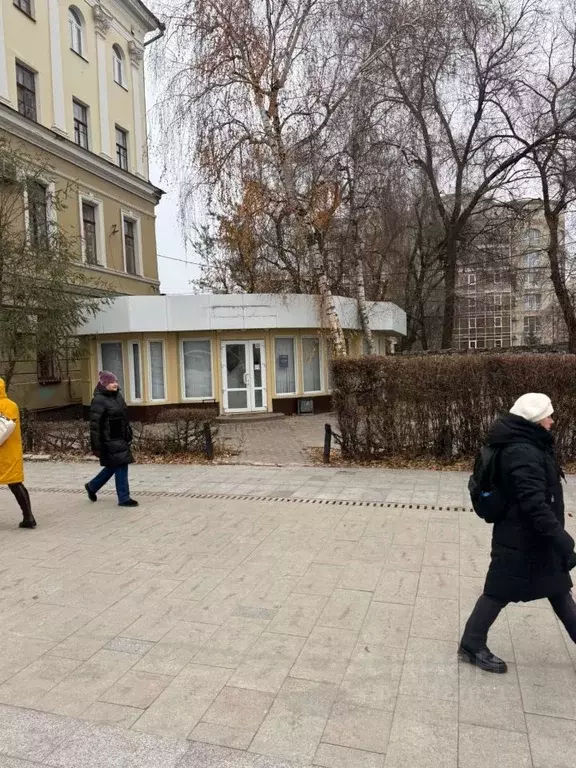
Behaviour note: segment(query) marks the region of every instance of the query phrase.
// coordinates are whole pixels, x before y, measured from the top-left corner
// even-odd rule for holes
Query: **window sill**
[[[30,13],[20,7],[14,3],[13,2],[13,7],[14,7],[19,11],[26,17],[31,21],[35,23],[37,22],[36,18]]]
[[[140,275],[135,275],[122,271],[115,270],[104,265],[94,265],[84,262],[80,262],[83,268],[106,274],[140,281],[155,285],[159,284],[159,280]]]
[[[183,403],[205,403],[214,404],[218,401],[212,396],[208,397],[204,397],[192,398],[182,397],[181,399]]]
[[[90,63],[88,59],[86,59],[84,55],[78,52],[72,48],[70,46],[69,50],[73,53],[79,58],[83,61],[88,64]]]
[[[53,378],[44,378],[42,379],[38,378],[38,382],[39,386],[53,386],[62,383],[62,377],[55,377]]]
[[[127,93],[129,92],[128,88],[122,83],[118,82],[119,81],[114,80],[114,83]]]

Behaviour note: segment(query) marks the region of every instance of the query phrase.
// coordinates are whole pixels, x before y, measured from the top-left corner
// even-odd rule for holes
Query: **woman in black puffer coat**
[[[134,461],[131,450],[132,432],[128,418],[126,404],[119,389],[118,378],[112,373],[103,370],[99,375],[99,381],[94,393],[90,409],[90,435],[92,451],[99,459],[103,469],[96,477],[84,486],[91,502],[96,502],[98,492],[114,475],[119,506],[135,507],[139,504],[130,497],[128,477],[128,465]]]
[[[503,520],[495,524],[493,530],[491,560],[483,593],[468,620],[460,646],[460,656],[487,671],[501,673],[507,670],[506,664],[487,649],[487,633],[504,606],[510,602],[526,602],[548,597],[555,612],[565,626],[572,640],[576,643],[576,606],[570,592],[572,583],[569,571],[576,563],[573,538],[564,530],[563,474],[554,454],[554,440],[551,433],[553,408],[549,398],[541,394],[526,394],[519,399],[509,413],[498,420],[489,431],[488,445],[499,449],[497,456],[498,487],[507,502],[507,510]]]

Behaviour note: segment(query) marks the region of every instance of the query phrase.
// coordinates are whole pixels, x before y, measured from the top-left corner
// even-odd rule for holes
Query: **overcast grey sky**
[[[154,122],[152,118],[155,100],[152,74],[148,70],[146,80],[146,93],[149,133],[149,150],[150,180],[164,190],[165,194],[156,209],[156,232],[159,274],[162,293],[190,293],[193,289],[189,282],[199,276],[199,267],[191,262],[198,261],[190,247],[186,248],[182,230],[178,215],[179,206],[177,185],[170,183],[170,177],[163,174],[163,159],[158,153]]]
[[[190,262],[197,260],[191,250],[185,247],[183,235],[178,216],[178,194],[176,189],[170,185],[169,178],[161,178],[161,166],[160,159],[150,156],[150,174],[152,182],[167,192],[156,209],[156,232],[159,274],[162,293],[187,293],[193,290],[189,282],[199,276],[199,268]]]

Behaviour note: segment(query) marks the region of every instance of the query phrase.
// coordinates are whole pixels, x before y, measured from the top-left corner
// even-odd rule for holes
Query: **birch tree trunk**
[[[371,328],[370,319],[366,298],[364,271],[364,263],[360,241],[360,227],[357,194],[366,152],[366,132],[369,119],[366,113],[365,90],[365,77],[363,73],[359,77],[357,100],[351,127],[350,146],[350,169],[348,173],[351,245],[352,256],[355,272],[355,290],[362,330],[367,346],[369,355],[375,355],[376,351],[374,339]]]
[[[362,259],[358,257],[356,260],[356,291],[358,306],[362,329],[366,340],[368,350],[368,354],[372,356],[376,354],[376,349],[374,337],[371,329],[369,313],[368,307],[366,299],[364,273],[364,265]]]

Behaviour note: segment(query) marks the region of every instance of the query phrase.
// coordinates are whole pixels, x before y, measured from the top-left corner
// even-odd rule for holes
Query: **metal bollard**
[[[213,441],[210,423],[205,421],[204,426],[205,450],[206,455],[209,460],[213,460],[214,456],[214,450]]]
[[[325,436],[324,443],[323,460],[325,464],[329,464],[330,462],[331,449],[332,433],[332,429],[330,424],[325,424]]]

